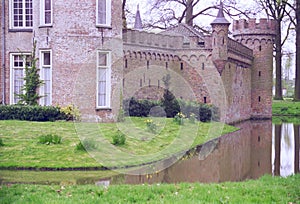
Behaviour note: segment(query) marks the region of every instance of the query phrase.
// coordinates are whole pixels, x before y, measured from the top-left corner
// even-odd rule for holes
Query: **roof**
[[[192,37],[198,37],[203,40],[204,34],[198,31],[192,27],[184,23],[181,23],[174,27],[169,28],[165,31],[162,31],[161,34],[173,35],[177,36]]]
[[[224,3],[220,2],[218,14],[217,16],[211,24],[211,25],[216,24],[224,24],[228,25],[230,24],[228,20],[225,18],[223,8],[223,4]]]
[[[141,30],[143,29],[143,27],[140,13],[139,9],[139,5],[137,5],[137,10],[136,14],[135,19],[134,29]]]

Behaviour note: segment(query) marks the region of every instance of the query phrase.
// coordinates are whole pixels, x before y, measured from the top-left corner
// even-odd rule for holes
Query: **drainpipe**
[[[6,21],[5,16],[5,0],[2,0],[2,12],[1,10],[2,16],[2,23],[1,21],[2,27],[2,60],[2,80],[1,78],[2,84],[2,104],[5,105],[5,88],[6,90],[5,83],[5,73],[6,67],[5,69],[6,57],[6,38],[5,25]]]

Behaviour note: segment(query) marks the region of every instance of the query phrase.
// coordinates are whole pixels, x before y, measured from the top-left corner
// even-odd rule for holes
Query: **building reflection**
[[[152,173],[147,175],[125,175],[124,182],[129,184],[150,183],[163,183],[192,182],[202,182],[206,183],[211,182],[239,181],[247,179],[255,179],[260,177],[263,175],[272,173],[272,124],[271,120],[265,120],[261,121],[247,121],[237,125],[241,130],[229,134],[205,144],[198,148],[194,155],[187,159],[180,160],[168,168],[159,172]],[[139,172],[145,172],[145,169],[144,169]],[[138,174],[138,170],[134,172]]]

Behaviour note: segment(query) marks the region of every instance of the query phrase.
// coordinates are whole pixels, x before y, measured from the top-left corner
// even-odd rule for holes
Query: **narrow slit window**
[[[183,66],[184,68],[183,63],[184,62],[181,62],[180,65],[180,69],[183,70]]]
[[[204,103],[207,103],[207,97],[204,97],[203,99]]]
[[[128,61],[129,60],[125,59],[125,68],[128,68]]]

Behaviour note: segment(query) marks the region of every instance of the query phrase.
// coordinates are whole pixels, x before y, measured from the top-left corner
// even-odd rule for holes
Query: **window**
[[[52,0],[41,0],[40,7],[40,24],[45,26],[51,26],[52,24]]]
[[[19,102],[20,98],[16,95],[21,94],[22,94],[22,89],[24,84],[25,66],[30,66],[29,57],[30,55],[11,54],[11,68],[10,72],[11,71],[10,95],[10,102],[11,104],[15,104]]]
[[[97,58],[97,108],[110,108],[110,92],[111,86],[110,82],[111,78],[111,62],[110,58],[111,58],[110,52],[106,51],[98,51]]]
[[[42,97],[40,100],[40,104],[48,106],[52,104],[52,60],[51,51],[49,50],[47,51],[41,51],[40,60],[41,58],[41,62],[40,76],[42,81],[43,79],[43,84],[40,88],[40,94]]]
[[[99,26],[103,26],[110,27],[111,25],[111,0],[97,0],[96,17],[96,25]]]
[[[33,17],[32,0],[11,0],[10,3],[10,28],[15,29],[26,29],[30,28],[31,29],[33,25]]]

